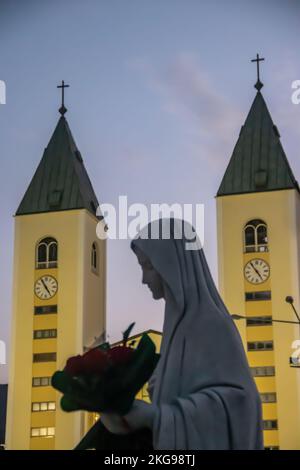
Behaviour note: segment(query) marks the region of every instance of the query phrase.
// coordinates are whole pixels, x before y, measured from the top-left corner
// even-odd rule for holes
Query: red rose
[[[107,353],[112,363],[113,364],[118,365],[122,365],[128,363],[131,358],[134,351],[133,348],[128,347],[124,346],[117,346],[107,351]]]
[[[72,357],[67,360],[66,365],[64,370],[71,376],[77,376],[81,374],[82,374],[84,367],[83,362],[83,358],[81,355],[77,355],[77,356]]]
[[[76,377],[82,375],[95,374],[100,375],[111,366],[118,365],[123,365],[128,363],[132,356],[134,349],[126,346],[117,346],[111,349],[102,350],[98,348],[95,348],[88,351],[83,355],[78,355],[68,359],[64,370],[71,376]]]
[[[85,353],[82,359],[84,371],[83,372],[87,374],[91,373],[92,374],[102,374],[104,370],[106,370],[109,365],[109,361],[107,356],[107,352],[96,348],[97,349],[92,349]]]

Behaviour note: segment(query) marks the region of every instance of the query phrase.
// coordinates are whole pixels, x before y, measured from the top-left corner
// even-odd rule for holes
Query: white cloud
[[[234,143],[234,139],[238,134],[238,130],[244,119],[243,113],[231,102],[223,94],[218,87],[218,82],[211,79],[195,55],[191,53],[181,53],[176,56],[172,62],[160,67],[138,58],[130,63],[131,67],[141,72],[146,78],[147,84],[153,92],[159,95],[162,101],[161,110],[175,117],[179,122],[182,132],[186,134],[186,144],[191,156],[199,158],[203,155],[207,158],[208,164],[220,162],[222,164],[229,159]]]

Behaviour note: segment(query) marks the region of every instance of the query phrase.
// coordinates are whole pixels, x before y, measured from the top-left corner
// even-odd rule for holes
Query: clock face
[[[247,281],[253,284],[259,284],[264,282],[269,278],[270,272],[270,268],[268,264],[265,260],[256,258],[258,259],[253,259],[248,262],[247,263],[244,268],[244,274]]]
[[[35,284],[35,292],[36,296],[43,300],[46,300],[52,298],[56,293],[58,289],[58,284],[56,279],[52,276],[48,275],[44,275],[37,280]]]

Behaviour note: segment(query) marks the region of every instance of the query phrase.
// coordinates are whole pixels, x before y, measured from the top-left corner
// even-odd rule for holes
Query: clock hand
[[[250,264],[255,271],[259,276],[261,280],[263,280],[261,274],[260,273],[255,267],[252,263],[251,261]]]
[[[44,287],[47,291],[50,296],[51,294],[48,288],[43,279],[41,280]]]

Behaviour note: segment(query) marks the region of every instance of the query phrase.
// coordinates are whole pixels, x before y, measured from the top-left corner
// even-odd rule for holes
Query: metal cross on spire
[[[62,104],[60,108],[59,107],[59,111],[62,116],[67,112],[67,108],[64,105],[64,89],[70,86],[68,85],[66,85],[64,81],[65,80],[62,80],[62,84],[57,86],[57,88],[61,88],[62,92]]]
[[[264,58],[260,58],[258,53],[256,56],[256,59],[252,59],[251,62],[256,62],[257,66],[257,81],[255,85],[254,85],[257,90],[260,91],[263,86],[263,84],[260,80],[260,62],[265,60]]]

